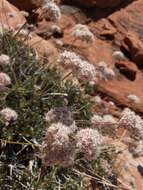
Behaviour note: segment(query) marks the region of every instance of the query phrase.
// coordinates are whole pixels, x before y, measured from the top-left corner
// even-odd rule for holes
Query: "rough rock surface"
[[[4,0],[0,0],[0,21],[1,25],[5,26],[3,27],[8,27],[10,29],[16,29],[23,25],[25,22],[26,21],[24,17],[17,8],[10,4],[6,1]]]

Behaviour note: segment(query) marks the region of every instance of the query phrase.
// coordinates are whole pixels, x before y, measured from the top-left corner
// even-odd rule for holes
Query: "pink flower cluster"
[[[99,155],[101,150],[100,148],[103,143],[103,139],[101,135],[99,134],[97,130],[88,128],[87,129],[83,129],[78,132],[76,136],[77,142],[77,144],[76,145],[79,151],[80,152],[84,153],[84,154],[86,158],[86,159],[91,160],[92,160],[96,159]]]
[[[7,125],[12,121],[13,121],[17,120],[18,116],[18,114],[16,113],[17,112],[12,109],[7,107],[8,108],[5,108],[0,111],[0,115],[4,120],[6,125]]]
[[[75,154],[74,142],[70,137],[71,132],[68,127],[64,125],[61,123],[55,123],[57,124],[52,124],[48,129],[46,133],[45,138],[42,145],[41,153],[41,157],[44,165],[49,166],[54,165],[67,166],[72,164],[74,160]]]
[[[1,72],[0,75],[0,89],[2,89],[7,86],[11,84],[11,78],[5,73]]]
[[[93,33],[89,30],[88,26],[82,24],[78,24],[74,26],[72,33],[73,37],[78,40],[78,39],[82,41],[90,42],[94,41],[94,37]]]
[[[50,20],[53,21],[58,21],[61,17],[61,12],[59,7],[52,1],[47,1],[49,2],[45,2],[42,6],[42,13],[45,18]]]

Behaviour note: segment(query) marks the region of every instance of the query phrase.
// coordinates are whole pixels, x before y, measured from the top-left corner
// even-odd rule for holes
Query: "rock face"
[[[103,8],[110,8],[118,6],[122,1],[123,3],[123,0],[107,0],[109,1],[105,0],[63,0],[63,2],[71,4],[80,5],[80,6],[89,7],[87,8],[96,6],[98,7]]]
[[[17,7],[21,10],[31,11],[32,10],[36,8],[36,6],[33,0],[23,0],[25,1],[21,0],[8,0],[9,2]]]
[[[93,8],[93,14],[91,9],[92,18],[96,17],[97,19],[90,19],[83,13],[81,9],[69,6],[61,6],[62,16],[61,20],[56,24],[60,27],[63,34],[55,37],[47,34],[50,30],[48,29],[56,23],[49,22],[42,18],[38,21],[29,41],[30,45],[35,48],[39,56],[46,57],[51,64],[57,59],[58,55],[58,49],[55,42],[59,44],[64,44],[64,47],[72,47],[74,51],[82,55],[91,63],[97,65],[102,61],[106,62],[108,66],[114,70],[116,74],[115,78],[110,81],[103,81],[99,83],[98,92],[110,100],[113,100],[118,105],[119,111],[122,106],[127,106],[138,112],[143,113],[143,89],[142,85],[143,79],[143,17],[142,13],[143,7],[142,0],[138,0],[129,4],[129,5],[118,11],[112,13],[102,19]],[[121,146],[123,150],[118,156],[116,160],[116,165],[119,172],[119,183],[123,189],[134,189],[139,190],[143,189],[143,180],[137,169],[138,165],[142,165],[143,161],[143,157],[136,159],[129,153],[125,144],[121,143]],[[0,23],[15,30],[26,21],[25,19],[19,10],[5,0],[0,0]],[[86,22],[90,30],[94,33],[95,39],[94,43],[87,43],[75,41],[71,34],[72,28],[75,24],[83,22],[84,25]],[[115,6],[121,3],[121,0],[80,0],[64,0],[64,2],[76,4],[75,3],[88,7],[97,6],[104,8]],[[30,0],[8,0],[21,9],[30,11],[35,7]],[[119,50],[123,51],[126,57],[125,60],[116,60],[112,57],[115,50]],[[135,94],[141,99],[140,104],[132,103],[126,98],[130,94]],[[44,32],[48,37],[44,39]]]
[[[20,26],[24,24],[26,20],[25,19],[24,17],[17,8],[12,5],[6,1],[5,0],[1,1],[3,0],[0,0],[0,22],[3,26],[8,28],[11,29],[16,29]]]

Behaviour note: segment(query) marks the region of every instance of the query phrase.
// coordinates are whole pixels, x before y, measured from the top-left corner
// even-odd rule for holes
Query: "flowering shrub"
[[[64,80],[60,72],[56,68],[50,69],[41,67],[35,57],[35,52],[14,37],[9,32],[0,36],[0,55],[4,54],[9,56],[11,64],[0,66],[1,72],[9,82],[2,80],[4,88],[0,89],[0,128],[1,132],[0,143],[1,148],[0,157],[0,186],[5,187],[9,184],[10,188],[14,190],[21,189],[55,189],[58,187],[57,180],[61,181],[61,186],[65,189],[77,189],[81,188],[81,181],[83,180],[83,176],[75,173],[76,164],[82,165],[84,160],[89,156],[87,160],[93,169],[96,166],[92,166],[88,159],[94,161],[100,153],[100,147],[99,149],[94,145],[99,145],[96,141],[100,135],[97,131],[90,133],[90,129],[84,132],[85,141],[87,140],[87,145],[90,149],[82,157],[83,148],[79,146],[79,141],[78,141],[81,128],[85,127],[84,121],[90,122],[91,113],[89,100],[83,97],[86,95],[77,88],[72,83],[72,81]],[[88,144],[89,140],[85,136],[91,138],[91,143]],[[39,174],[41,170],[41,179],[39,179]],[[96,139],[92,138],[96,135]],[[10,45],[7,45],[7,40]],[[77,121],[83,121],[81,123]]]

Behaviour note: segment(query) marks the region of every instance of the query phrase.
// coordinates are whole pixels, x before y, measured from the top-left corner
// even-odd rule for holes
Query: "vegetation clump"
[[[70,189],[72,190],[87,189],[89,183],[91,187],[93,180],[95,184],[103,183],[103,178],[101,177],[109,178],[109,173],[100,172],[97,168],[104,168],[101,161],[103,157],[99,155],[94,159],[87,160],[79,149],[76,153],[76,134],[82,133],[83,138],[86,130],[84,121],[89,121],[86,123],[90,123],[91,113],[91,105],[89,101],[83,93],[82,94],[79,88],[74,86],[71,81],[62,76],[61,72],[55,68],[44,68],[44,66],[40,66],[39,61],[34,57],[36,56],[35,51],[26,45],[10,33],[4,33],[0,35],[0,55],[6,55],[5,57],[10,64],[0,64],[0,73],[4,73],[10,83],[5,83],[5,80],[0,80],[0,84],[3,83],[3,85],[0,89],[0,167],[0,186],[2,190],[9,189],[15,190],[19,189],[24,190],[35,190]],[[91,134],[92,130],[89,129],[89,137],[91,137],[91,144],[87,136],[87,145],[88,147],[88,142],[95,153],[96,151],[98,143]],[[114,185],[110,182],[104,181],[104,185],[114,187]],[[93,130],[98,139],[100,141],[98,132]],[[95,146],[92,146],[92,141],[94,142]],[[96,172],[100,176],[96,177]],[[84,144],[84,140],[83,139],[82,149]],[[86,155],[90,155],[89,151]],[[82,131],[78,133],[77,131]]]

